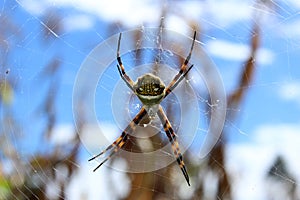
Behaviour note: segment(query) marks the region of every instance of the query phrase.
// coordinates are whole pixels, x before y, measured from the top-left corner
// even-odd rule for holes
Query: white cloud
[[[95,172],[92,171],[98,163],[97,162],[86,164],[88,162],[81,164],[81,168],[77,172],[72,178],[68,185],[66,189],[66,198],[74,200],[87,199],[92,199],[90,200],[98,199],[107,200],[116,199],[120,199],[124,198],[127,194],[129,190],[130,186],[130,181],[128,177],[125,172],[118,172],[120,171],[110,169],[104,166],[100,168]],[[120,168],[120,164],[125,170],[126,165],[121,159],[117,159],[114,163]]]
[[[170,15],[165,21],[166,23],[165,27],[172,30],[185,35],[189,35],[192,31],[188,28],[185,20],[180,17],[174,15]]]
[[[287,4],[290,3],[291,5],[289,6],[292,6],[296,8],[300,8],[300,1],[298,0],[285,0],[286,5]]]
[[[296,102],[300,105],[300,82],[291,82],[283,84],[282,84],[279,90],[279,95],[282,99],[291,101],[295,101]]]
[[[277,124],[273,125],[266,125],[261,127],[257,129],[254,136],[255,138],[255,142],[263,146],[267,146],[271,147],[284,154],[287,156],[291,155],[295,153],[299,154],[298,153],[300,149],[299,143],[300,139],[300,125],[298,124]]]
[[[106,20],[112,22],[122,22],[126,25],[139,25],[150,22],[159,21],[160,13],[161,9],[161,2],[159,1],[154,2],[149,0],[147,1],[123,0],[124,1],[115,0],[105,1],[83,0],[46,0],[42,1],[28,0],[21,0],[17,2],[26,10],[31,13],[35,15],[41,15],[47,8],[56,7],[73,7],[78,10],[85,13],[94,14],[95,16],[99,16],[102,20]]]
[[[65,31],[69,32],[73,31],[89,29],[94,26],[94,20],[92,17],[85,15],[71,15],[73,16],[69,16],[63,19],[64,26]]]
[[[269,65],[272,64],[274,57],[274,55],[272,51],[268,49],[264,48],[260,48],[260,50],[259,48],[257,53],[256,57],[257,55],[257,60],[259,64]]]
[[[226,167],[228,171],[232,178],[232,188],[234,188],[233,195],[234,199],[241,200],[239,199],[248,200],[253,200],[251,199],[261,200],[265,199],[264,194],[265,189],[264,186],[264,177],[266,172],[271,164],[273,153],[266,147],[258,147],[250,144],[244,145],[246,144],[241,145],[237,144],[230,144],[227,149],[227,156]]]
[[[249,57],[250,53],[250,48],[248,45],[235,43],[229,41],[223,40],[212,40],[208,42],[207,42],[205,46],[208,51],[209,52],[213,55],[217,56],[221,58],[230,60],[234,61],[238,61],[240,62],[244,61]],[[264,48],[260,48],[257,53],[257,62],[260,64],[265,64],[263,65],[271,64],[273,60],[273,53],[269,50]]]
[[[300,20],[295,20],[293,21],[288,23],[281,26],[281,29],[285,35],[286,36],[290,38],[296,38],[294,37],[298,38],[300,35],[300,28],[299,30],[300,24]]]
[[[281,155],[286,159],[289,168],[300,181],[300,171],[299,173],[300,163],[299,156],[300,148],[299,144],[300,138],[300,124],[277,124],[275,125],[266,125],[261,127],[257,129],[254,136],[257,139],[255,140],[258,145],[272,149],[273,153],[277,155]]]
[[[74,129],[73,125],[69,124],[64,124],[66,125],[60,125],[55,127],[52,132],[51,134],[50,141],[55,144],[59,145],[68,144],[71,140],[75,138],[75,135],[76,133]]]
[[[278,124],[276,125],[265,125],[257,128],[253,135],[253,140],[251,143],[243,144],[239,144],[233,143],[228,145],[226,156],[226,166],[233,179],[233,188],[235,189],[233,192],[234,199],[239,199],[248,200],[254,199],[261,200],[266,199],[266,193],[268,185],[266,181],[267,173],[277,156],[283,156],[287,164],[288,170],[300,181],[300,171],[299,173],[300,163],[299,156],[300,148],[299,144],[300,138],[300,125],[296,124]]]
[[[176,10],[176,15],[181,17],[188,16],[194,18],[194,20],[203,19],[204,24],[205,21],[222,27],[242,21],[251,19],[252,15],[254,1],[252,0],[245,1],[233,0],[213,1],[205,2],[197,1],[171,2],[156,0],[157,1],[149,0],[142,1],[130,0],[125,0],[121,1],[117,0],[104,1],[86,0],[39,0],[41,1],[33,0],[18,0],[18,3],[22,5],[27,11],[35,15],[41,15],[46,10],[51,7],[73,7],[80,11],[98,16],[103,20],[111,22],[117,22],[119,21],[130,27],[145,24],[157,24],[159,21],[162,9],[164,6],[168,7],[172,6],[173,9]],[[181,28],[179,23],[177,28]],[[181,13],[178,15],[177,11]]]
[[[46,1],[44,0],[39,1],[33,0],[19,0],[21,1],[17,1],[23,8],[32,14],[38,17],[39,16],[43,15],[51,6],[56,6],[60,4],[67,6],[69,2],[69,6],[72,6],[72,4],[77,1],[71,2],[66,1],[68,0],[56,2],[50,0]],[[68,32],[78,30],[83,30],[91,28],[94,24],[94,18],[91,17],[87,15],[82,14],[80,15],[76,14],[78,15],[73,15],[65,17],[62,21],[64,25],[64,29]]]
[[[251,19],[253,10],[253,5],[254,1],[250,1],[230,0],[225,0],[221,1],[217,0],[212,0],[214,1],[209,1],[207,5],[208,7],[209,12],[213,18],[213,23],[217,23],[218,25],[223,27],[226,26],[230,25],[237,22]]]
[[[34,15],[38,16],[42,14],[46,11],[49,6],[47,2],[45,1],[29,0],[16,0],[22,7],[30,13]]]
[[[111,144],[121,133],[120,131],[115,124],[103,122],[102,121],[101,125],[97,124],[87,124],[83,127],[81,136],[80,137],[82,144],[91,152],[98,153],[99,149],[104,148]]]
[[[107,1],[100,1],[89,0],[85,1],[77,1],[78,7],[76,8],[81,8],[94,14],[97,15],[103,19],[109,21],[120,21],[127,25],[140,25],[143,23],[152,22],[159,19],[160,6],[159,2],[126,0],[122,1],[115,0]]]

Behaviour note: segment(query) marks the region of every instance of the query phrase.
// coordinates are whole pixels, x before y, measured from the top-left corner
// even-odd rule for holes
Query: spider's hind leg
[[[113,149],[111,153],[93,170],[94,172],[99,168],[107,161],[116,153],[121,149],[126,142],[128,138],[128,135],[124,132],[126,131],[123,131],[121,136],[111,145],[103,151],[97,155],[88,160],[89,161],[93,160],[106,152],[113,147]]]
[[[128,133],[132,132],[134,131],[136,126],[144,117],[147,113],[146,109],[143,107],[139,112],[129,124],[122,133],[120,137],[119,137],[110,145],[104,150],[98,154],[89,159],[88,161],[91,161],[104,154],[108,151],[111,150],[112,152],[92,171],[95,171],[100,167],[107,161],[116,153],[123,147],[126,142],[128,138]]]
[[[176,160],[187,182],[190,187],[189,179],[189,176],[186,169],[182,156],[181,152],[180,151],[178,142],[176,138],[176,135],[170,123],[161,106],[159,106],[159,109],[157,113],[160,119],[162,124],[163,124],[164,130],[167,135],[172,146],[172,149],[176,158]]]

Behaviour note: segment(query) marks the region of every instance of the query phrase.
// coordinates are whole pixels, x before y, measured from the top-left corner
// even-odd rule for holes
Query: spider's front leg
[[[176,135],[166,115],[163,110],[163,109],[159,104],[159,109],[157,113],[159,117],[162,124],[163,124],[164,130],[167,135],[172,146],[172,149],[176,158],[178,164],[189,186],[190,186],[189,180],[189,176],[186,169],[182,156],[181,151],[180,153],[179,145],[176,138]]]
[[[118,42],[117,55],[117,59],[118,63],[117,67],[120,75],[121,77],[130,89],[134,92],[133,85],[134,83],[131,78],[127,75],[125,71],[125,67],[123,65],[120,55],[120,46],[122,33],[120,33],[119,36]]]
[[[128,138],[128,134],[129,132],[133,132],[135,130],[136,126],[144,117],[147,113],[146,109],[143,106],[142,108],[139,112],[129,124],[122,133],[120,137],[118,138],[110,145],[104,150],[87,161],[91,161],[93,160],[110,150],[112,150],[112,152],[108,155],[109,156],[105,159],[93,170],[94,172],[100,167],[107,161],[116,153],[121,149],[126,142]]]
[[[181,66],[179,71],[175,76],[166,89],[165,96],[164,98],[171,93],[176,86],[180,83],[190,70],[193,66],[192,64],[188,69],[187,69],[189,61],[191,57],[194,46],[194,45],[196,38],[196,30],[194,33],[193,40],[189,53],[185,60]]]

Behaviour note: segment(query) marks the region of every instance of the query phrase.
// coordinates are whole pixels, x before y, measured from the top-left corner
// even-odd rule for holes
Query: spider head
[[[159,104],[160,102],[163,98],[165,94],[165,86],[164,84],[159,77],[156,76],[151,74],[145,74],[137,79],[137,80],[133,87],[136,94],[140,100],[141,100],[144,105],[150,105]]]

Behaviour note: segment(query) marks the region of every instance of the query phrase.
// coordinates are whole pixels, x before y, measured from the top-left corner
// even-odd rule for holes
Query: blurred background
[[[298,183],[300,176],[299,144],[300,138],[300,68],[298,67],[300,38],[300,4],[298,0],[245,0],[157,1],[114,0],[110,1],[74,0],[1,0],[0,5],[0,178],[0,199],[133,199],[232,199],[237,200],[300,199],[300,193]],[[111,165],[124,170],[116,170],[105,165],[95,172],[92,170],[100,163],[87,161],[93,154],[88,150],[93,148],[97,152],[106,148],[97,135],[109,134],[113,141],[122,132],[116,126],[114,120],[102,120],[101,134],[87,122],[88,112],[83,105],[77,104],[72,108],[73,89],[79,69],[84,60],[96,46],[111,36],[130,29],[149,26],[160,27],[162,22],[165,27],[190,37],[193,29],[198,32],[197,39],[208,56],[215,64],[223,80],[227,100],[226,119],[222,134],[217,143],[207,156],[201,159],[194,155],[201,147],[197,142],[183,154],[192,185],[188,187],[176,162],[156,171],[140,173],[126,173],[126,167],[130,167],[130,160],[118,155],[111,160]],[[197,99],[203,104],[200,119],[205,122],[209,118],[212,108],[209,95],[204,91]],[[106,90],[120,79],[113,63],[105,73],[112,77],[110,81],[100,80],[98,88]],[[164,107],[175,129],[179,127],[178,112],[171,99],[165,103]],[[110,102],[105,102],[106,92],[102,102],[96,102],[104,106],[105,110],[97,110],[100,122],[110,111]],[[151,144],[162,146],[168,141],[162,133],[158,138],[151,138]],[[143,57],[138,51],[125,58],[125,63],[132,58],[137,64]],[[125,151],[139,151],[137,142],[131,141],[125,147]],[[206,127],[198,127],[197,135],[206,132]],[[176,58],[175,63],[177,67],[186,58]],[[137,35],[133,42],[137,44],[143,35]],[[90,143],[82,144],[82,138],[90,138]],[[123,112],[135,112],[133,107]],[[193,80],[193,75],[187,79]]]

